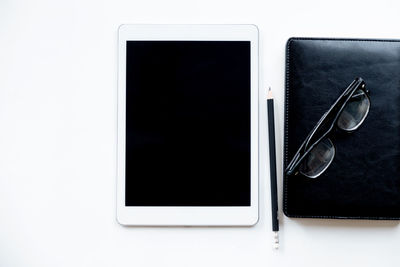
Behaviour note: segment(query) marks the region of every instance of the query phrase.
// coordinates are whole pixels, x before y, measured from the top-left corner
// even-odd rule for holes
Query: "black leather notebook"
[[[283,209],[285,214],[290,217],[369,219],[400,219],[400,40],[323,39],[303,38],[292,38],[287,42],[284,154],[284,169],[286,167],[297,150],[313,127],[352,81],[357,77],[361,77],[364,81],[370,97],[370,107],[368,115],[360,128],[351,133],[333,132],[331,139],[335,149],[335,156],[330,166],[318,177],[313,179],[301,175],[284,175],[284,190]]]

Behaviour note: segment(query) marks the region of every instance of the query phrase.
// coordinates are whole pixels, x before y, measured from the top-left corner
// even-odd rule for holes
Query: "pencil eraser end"
[[[273,248],[277,250],[278,248],[279,250],[279,236],[277,231],[274,231],[273,235],[274,245],[273,243]]]

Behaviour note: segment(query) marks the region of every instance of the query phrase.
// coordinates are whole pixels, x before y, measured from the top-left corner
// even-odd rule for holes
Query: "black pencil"
[[[271,191],[271,203],[272,225],[272,229],[274,233],[274,247],[277,248],[279,247],[279,242],[278,233],[279,229],[278,212],[278,205],[277,184],[276,161],[275,133],[274,120],[274,105],[272,93],[270,88],[269,88],[267,96],[268,121],[269,142],[270,162],[270,177],[271,185],[270,183]]]

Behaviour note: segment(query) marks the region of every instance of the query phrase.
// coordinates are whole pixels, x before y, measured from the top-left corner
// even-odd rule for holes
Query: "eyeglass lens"
[[[337,124],[340,129],[347,131],[352,131],[356,129],[361,125],[368,113],[370,105],[370,101],[369,99],[363,90],[357,90],[349,101],[344,108],[338,120]]]

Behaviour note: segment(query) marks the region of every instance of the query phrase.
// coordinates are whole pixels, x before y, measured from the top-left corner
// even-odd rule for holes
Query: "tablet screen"
[[[126,161],[125,206],[250,206],[250,87],[250,41],[127,41],[126,96]]]

